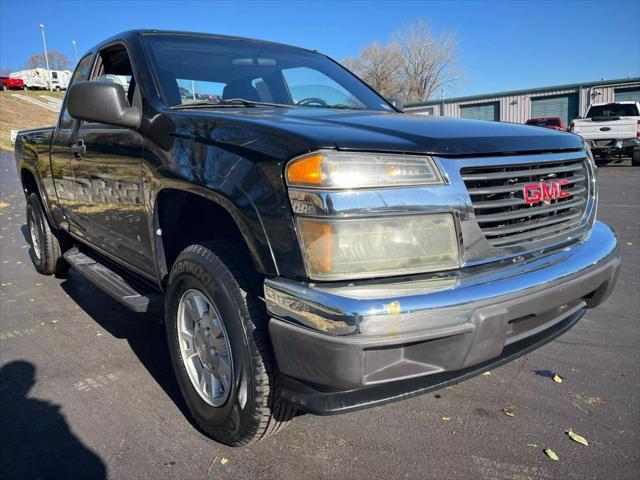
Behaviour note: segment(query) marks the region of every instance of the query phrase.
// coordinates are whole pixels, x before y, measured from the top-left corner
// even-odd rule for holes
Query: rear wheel
[[[259,299],[252,266],[238,257],[232,243],[218,242],[188,246],[178,257],[171,270],[166,297],[166,330],[172,361],[180,389],[197,424],[212,438],[223,443],[235,446],[250,444],[278,431],[293,417],[295,410],[279,398],[276,382],[277,374],[268,338],[266,313]]]
[[[68,270],[69,266],[62,256],[62,250],[60,240],[52,230],[44,214],[39,198],[36,193],[31,193],[27,199],[27,209],[26,213],[29,236],[31,247],[31,258],[35,268],[40,273],[47,275],[51,275],[62,276]]]
[[[632,153],[632,166],[640,166],[640,149],[635,149]]]
[[[2,86],[2,90],[5,91],[9,90],[8,89],[7,85],[3,84]]]

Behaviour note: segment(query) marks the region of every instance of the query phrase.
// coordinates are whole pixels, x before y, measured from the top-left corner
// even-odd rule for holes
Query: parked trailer
[[[38,68],[34,69],[28,69],[11,73],[9,78],[22,78],[27,89],[49,89],[49,81],[51,81],[51,86],[53,90],[65,90],[68,86],[72,72],[68,70],[49,70],[42,68]]]

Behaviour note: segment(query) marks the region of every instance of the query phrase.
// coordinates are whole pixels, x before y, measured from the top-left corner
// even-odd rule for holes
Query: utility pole
[[[45,25],[41,23],[39,26],[41,30],[44,50],[45,64],[46,64],[48,85],[50,91],[53,91],[52,81],[51,77],[51,73],[49,67],[48,57],[46,45],[45,34]]]
[[[78,60],[78,55],[76,41],[74,40],[72,40],[72,44],[75,56],[76,64],[77,65],[79,58]]]

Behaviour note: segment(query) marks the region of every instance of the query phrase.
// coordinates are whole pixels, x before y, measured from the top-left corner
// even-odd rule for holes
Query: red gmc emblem
[[[562,186],[566,185],[570,181],[563,179],[557,181],[541,182],[532,184],[528,184],[523,187],[524,199],[527,204],[534,204],[543,201],[547,201],[555,199],[568,197],[572,194],[562,190]]]

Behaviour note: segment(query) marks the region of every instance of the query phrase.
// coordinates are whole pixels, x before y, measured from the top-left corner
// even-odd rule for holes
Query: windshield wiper
[[[239,98],[234,98],[232,99],[224,99],[216,102],[210,101],[197,101],[174,106],[170,108],[177,110],[181,109],[200,108],[225,107],[235,107],[239,106],[250,107],[269,107],[292,108],[292,106],[290,105],[262,102],[251,101]]]
[[[364,110],[364,108],[346,105],[347,104],[335,104],[331,105],[326,105],[325,109],[326,108],[341,109]]]

